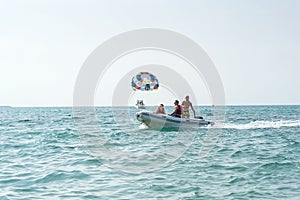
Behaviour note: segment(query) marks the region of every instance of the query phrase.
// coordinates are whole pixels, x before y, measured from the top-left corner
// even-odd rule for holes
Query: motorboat
[[[153,128],[175,128],[186,127],[195,128],[212,125],[215,123],[208,121],[207,121],[202,118],[189,118],[191,119],[184,118],[180,118],[171,116],[164,114],[157,114],[153,112],[148,111],[144,110],[146,111],[141,111],[136,113],[136,116],[137,120],[141,122],[148,127]]]
[[[137,100],[136,107],[139,109],[144,109],[145,108],[145,104],[144,104],[143,100]]]

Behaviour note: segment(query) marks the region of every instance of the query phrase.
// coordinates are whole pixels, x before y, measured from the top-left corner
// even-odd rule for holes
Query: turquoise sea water
[[[75,125],[72,116],[72,108],[0,108],[0,199],[300,199],[300,106],[228,106],[226,110],[226,120],[219,134],[217,142],[205,157],[200,157],[199,152],[208,133],[213,127],[199,129],[184,153],[166,166],[157,169],[151,172],[127,172],[125,168],[130,168],[133,164],[127,161],[126,157],[118,158],[118,167],[108,164],[117,162],[113,156],[111,160],[106,156],[93,156],[86,142],[82,142],[82,134]],[[147,156],[148,150],[156,149],[169,144],[168,141],[176,137],[177,132],[173,130],[165,131],[141,129],[139,122],[133,118],[137,108],[119,108],[119,112],[129,112],[132,118],[125,117],[120,125],[114,119],[111,107],[96,108],[100,132],[109,142],[102,144],[100,135],[99,146],[110,145],[129,152],[137,152],[142,156]],[[212,115],[209,107],[198,107],[197,110],[209,120]],[[164,161],[157,158],[160,162],[152,161],[159,165]],[[141,160],[141,167],[148,168]],[[140,164],[138,158],[134,165]],[[173,108],[169,107],[168,112]]]

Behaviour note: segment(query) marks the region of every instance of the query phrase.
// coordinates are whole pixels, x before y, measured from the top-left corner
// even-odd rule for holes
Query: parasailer
[[[140,90],[141,91],[150,91],[157,90],[159,86],[159,84],[158,80],[155,75],[152,74],[148,72],[140,72],[132,78],[131,86],[134,91]]]

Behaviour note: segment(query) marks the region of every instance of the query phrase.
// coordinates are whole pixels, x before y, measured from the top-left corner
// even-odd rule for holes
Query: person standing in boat
[[[192,110],[194,115],[194,118],[196,118],[195,111],[191,102],[189,99],[189,96],[186,96],[185,99],[186,100],[182,102],[183,111],[182,113],[182,117],[186,118],[190,118],[189,108],[190,106]]]
[[[164,105],[162,104],[160,104],[156,111],[156,114],[166,114],[164,107]]]
[[[178,100],[175,100],[174,104],[175,106],[173,113],[169,114],[171,116],[181,118],[182,112],[182,106],[180,105]]]

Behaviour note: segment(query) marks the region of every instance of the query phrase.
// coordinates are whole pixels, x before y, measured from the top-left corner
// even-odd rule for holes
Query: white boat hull
[[[203,119],[194,119],[178,118],[167,115],[162,114],[158,114],[147,111],[141,111],[136,113],[137,120],[141,122],[147,126],[153,128],[174,128],[187,127],[196,128],[204,126],[213,125],[213,122],[210,122]]]
[[[136,108],[141,109],[145,109],[145,105],[136,105]]]

